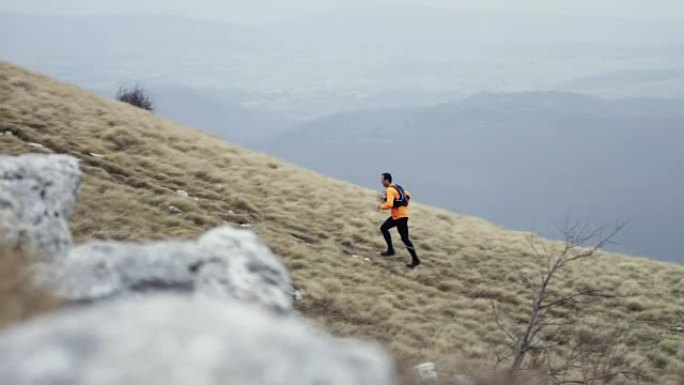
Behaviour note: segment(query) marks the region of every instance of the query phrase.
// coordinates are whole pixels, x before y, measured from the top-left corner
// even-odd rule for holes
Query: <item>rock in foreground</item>
[[[68,220],[77,198],[80,181],[80,173],[77,159],[71,156],[59,155],[28,154],[19,156],[0,156],[0,249],[17,250],[35,260],[48,261],[55,255],[69,248],[72,244],[72,238],[68,226]]]
[[[388,385],[394,383],[393,366],[387,356],[375,347],[360,343],[335,339],[317,330],[295,317],[283,316],[238,302],[204,298],[193,299],[183,296],[154,296],[113,302],[68,311],[31,322],[0,336],[0,383],[16,385],[145,385],[154,384],[177,385],[308,385]]]
[[[191,292],[215,295],[260,303],[277,310],[286,312],[292,309],[292,287],[287,271],[279,259],[251,231],[239,230],[226,226],[209,231],[196,242],[182,241],[167,241],[150,243],[96,242],[77,246],[38,271],[37,282],[42,286],[52,290],[59,296],[71,301],[88,302],[130,294],[157,291]]]

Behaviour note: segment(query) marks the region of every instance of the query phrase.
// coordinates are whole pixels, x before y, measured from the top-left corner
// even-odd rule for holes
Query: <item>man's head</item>
[[[389,187],[392,183],[392,176],[390,173],[386,172],[381,175],[381,182],[384,187]]]

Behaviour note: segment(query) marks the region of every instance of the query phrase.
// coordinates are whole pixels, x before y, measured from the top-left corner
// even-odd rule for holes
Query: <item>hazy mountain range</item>
[[[249,95],[237,91],[219,90],[208,88],[196,88],[178,85],[172,85],[155,87],[153,97],[156,104],[157,113],[172,120],[205,130],[216,135],[244,145],[250,145],[264,139],[271,138],[294,126],[300,122],[281,115],[267,112],[258,112],[241,106],[245,100],[249,100]]]
[[[662,20],[555,16],[506,12],[457,12],[417,6],[384,6],[306,17],[254,26],[245,26],[188,18],[145,15],[84,17],[42,16],[0,12],[0,55],[7,60],[49,73],[62,79],[92,88],[114,90],[120,83],[136,81],[152,86],[178,85],[249,92],[248,107],[301,119],[319,118],[332,113],[367,108],[397,107],[449,101],[483,91],[501,92],[556,89],[575,90],[609,96],[684,96],[684,22]]]

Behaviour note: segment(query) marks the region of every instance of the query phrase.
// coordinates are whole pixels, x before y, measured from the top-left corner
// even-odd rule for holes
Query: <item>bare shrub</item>
[[[148,111],[154,111],[154,105],[151,94],[144,87],[140,85],[136,85],[132,87],[120,87],[116,95],[116,99],[118,100]]]
[[[603,385],[638,380],[641,376],[639,370],[631,367],[620,358],[621,332],[617,330],[601,335],[593,332],[578,321],[580,312],[597,303],[601,298],[612,297],[611,291],[589,287],[575,287],[569,292],[561,294],[552,288],[553,283],[570,264],[597,257],[600,249],[609,243],[627,223],[620,224],[609,230],[604,227],[593,229],[578,223],[566,223],[560,230],[563,236],[563,243],[560,250],[549,248],[545,242],[531,239],[530,244],[535,253],[545,261],[536,278],[521,272],[520,278],[524,288],[520,293],[529,301],[530,305],[524,328],[518,332],[514,332],[503,323],[495,305],[492,305],[496,323],[509,339],[510,351],[498,357],[499,363],[510,360],[509,374],[514,378],[521,371],[532,371],[543,373],[546,383],[565,384]],[[563,306],[571,311],[563,311]]]

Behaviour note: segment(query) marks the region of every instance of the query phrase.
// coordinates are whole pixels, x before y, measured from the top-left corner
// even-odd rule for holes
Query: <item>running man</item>
[[[391,235],[389,230],[396,226],[402,241],[411,255],[412,259],[411,263],[406,265],[407,267],[413,269],[422,263],[417,255],[415,248],[409,237],[408,219],[409,219],[408,207],[411,195],[400,186],[392,182],[392,175],[389,173],[383,173],[381,179],[382,185],[386,188],[386,192],[383,203],[377,208],[381,210],[390,210],[391,215],[383,224],[380,229],[387,244],[387,250],[379,254],[383,256],[391,256],[395,255],[395,251],[393,247]]]

